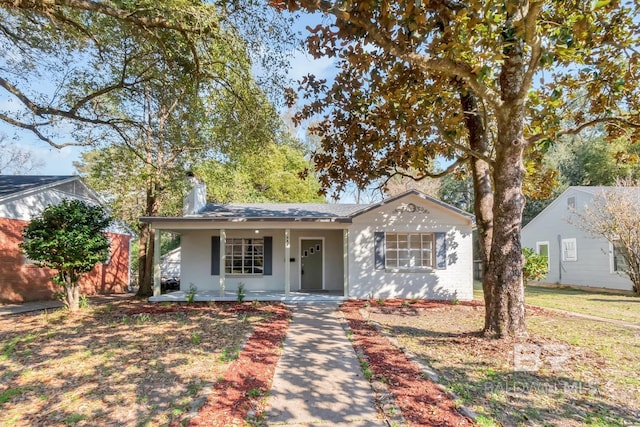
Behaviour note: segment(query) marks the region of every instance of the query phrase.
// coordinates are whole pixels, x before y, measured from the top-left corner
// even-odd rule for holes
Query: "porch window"
[[[386,233],[385,238],[385,267],[388,268],[410,269],[415,268],[434,268],[434,233]]]
[[[264,272],[264,239],[230,238],[226,240],[225,255],[225,274],[254,275],[262,275]]]

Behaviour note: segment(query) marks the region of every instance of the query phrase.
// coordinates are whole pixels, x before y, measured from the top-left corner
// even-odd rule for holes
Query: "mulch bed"
[[[401,410],[404,417],[412,426],[462,426],[473,425],[472,421],[460,414],[457,410],[455,402],[433,382],[423,377],[421,370],[410,361],[403,352],[394,346],[376,330],[374,326],[362,318],[358,311],[368,303],[364,301],[348,301],[341,307],[353,333],[353,338],[352,342],[355,349],[363,352],[367,359],[368,366],[372,371],[376,379],[386,382],[390,392],[394,395],[396,403]],[[408,307],[402,304],[402,300],[386,300],[382,303],[368,302],[373,306],[400,309],[412,309],[433,308],[444,304],[440,302],[418,301]]]
[[[262,306],[261,310],[271,313],[269,318],[257,326],[236,360],[232,362],[223,379],[216,383],[211,394],[197,416],[189,421],[189,426],[210,426],[245,425],[245,421],[252,411],[256,416],[260,416],[261,406],[260,398],[256,399],[256,395],[263,396],[269,391],[276,366],[280,356],[280,347],[284,340],[288,329],[291,312],[283,305]],[[249,306],[236,306],[239,312],[250,310]],[[250,390],[254,396],[250,396]]]

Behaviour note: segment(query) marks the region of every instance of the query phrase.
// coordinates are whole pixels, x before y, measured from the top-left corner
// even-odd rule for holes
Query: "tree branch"
[[[431,57],[412,51],[408,51],[380,32],[379,28],[376,24],[353,15],[340,8],[340,2],[333,3],[328,0],[316,0],[313,5],[321,11],[330,14],[344,21],[354,23],[367,32],[368,36],[372,39],[381,47],[398,58],[408,62],[417,67],[427,71],[438,72],[450,77],[459,78],[465,82],[473,92],[495,108],[501,107],[503,103],[499,94],[487,86],[480,83],[477,76],[468,65],[450,60]]]
[[[376,188],[379,190],[383,190],[387,185],[392,178],[396,176],[400,176],[411,179],[417,182],[424,180],[422,179],[431,178],[436,179],[441,178],[451,173],[459,166],[468,160],[467,157],[462,156],[457,158],[452,164],[442,171],[434,173],[421,171],[420,176],[416,176],[399,169],[394,168],[394,172],[387,176],[381,184]]]
[[[38,126],[44,125],[49,123],[35,124],[27,124],[16,120],[0,112],[0,120],[4,121],[12,125],[32,132],[40,139],[58,150],[67,146],[85,146],[90,144],[88,143],[76,143],[72,142],[64,143],[55,143],[54,141],[47,137],[39,131]]]
[[[56,116],[91,124],[113,126],[124,123],[135,125],[135,123],[127,120],[104,120],[77,115],[77,110],[82,105],[76,105],[70,110],[64,110],[48,107],[41,107],[32,101],[16,87],[0,76],[0,86],[6,90],[15,97],[36,116],[44,118],[46,116]],[[90,95],[84,98],[87,102],[94,97]],[[40,124],[32,126],[40,126],[45,124]],[[5,114],[3,117],[7,117]],[[26,129],[24,126],[20,126]]]
[[[34,10],[43,13],[48,13],[57,8],[63,7],[97,13],[117,19],[124,22],[128,22],[144,28],[153,28],[174,30],[187,33],[199,34],[209,32],[219,27],[210,23],[205,28],[200,28],[173,23],[169,20],[157,14],[150,16],[140,16],[140,13],[147,10],[140,9],[136,10],[127,10],[111,6],[110,3],[88,0],[0,0],[0,7],[9,10]]]
[[[528,90],[531,86],[533,77],[538,66],[542,53],[542,38],[536,34],[536,22],[544,3],[540,1],[531,3],[527,14],[524,18],[524,23],[525,35],[524,40],[531,48],[531,54],[528,66],[525,72],[519,95],[519,99],[525,99]]]
[[[640,123],[634,122],[628,119],[621,117],[605,117],[603,118],[597,118],[586,122],[576,127],[560,131],[556,133],[555,137],[571,135],[576,135],[578,134],[587,128],[595,126],[599,124],[604,124],[608,123],[615,124],[620,124],[630,128],[640,129]],[[527,144],[532,144],[546,137],[542,134],[536,134],[538,135],[533,135],[526,139]]]

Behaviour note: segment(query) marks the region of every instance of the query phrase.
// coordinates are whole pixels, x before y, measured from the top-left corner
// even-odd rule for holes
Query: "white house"
[[[534,249],[538,253],[548,256],[549,272],[544,282],[565,285],[601,288],[630,291],[633,283],[623,272],[624,260],[620,255],[617,247],[602,237],[595,236],[579,227],[576,212],[583,213],[586,206],[590,205],[594,196],[612,187],[599,187],[571,186],[521,230],[522,246]]]
[[[199,299],[235,299],[239,284],[243,285],[249,299],[269,296],[284,300],[306,294],[322,294],[356,298],[388,298],[403,297],[472,300],[472,215],[416,191],[411,191],[375,204],[366,205],[346,204],[205,204],[203,185],[197,184],[185,200],[185,211],[182,217],[143,217],[141,221],[150,223],[155,230],[181,234],[181,291],[183,296],[192,286],[197,287]],[[159,278],[157,274],[154,300],[159,300]],[[156,253],[157,266],[161,257]]]

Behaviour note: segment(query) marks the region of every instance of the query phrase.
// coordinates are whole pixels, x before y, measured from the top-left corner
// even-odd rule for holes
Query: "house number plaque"
[[[426,209],[420,206],[416,206],[416,205],[412,203],[407,203],[409,204],[403,204],[398,207],[394,210],[395,213],[400,214],[406,212],[412,213],[416,213],[429,214],[430,212]]]

